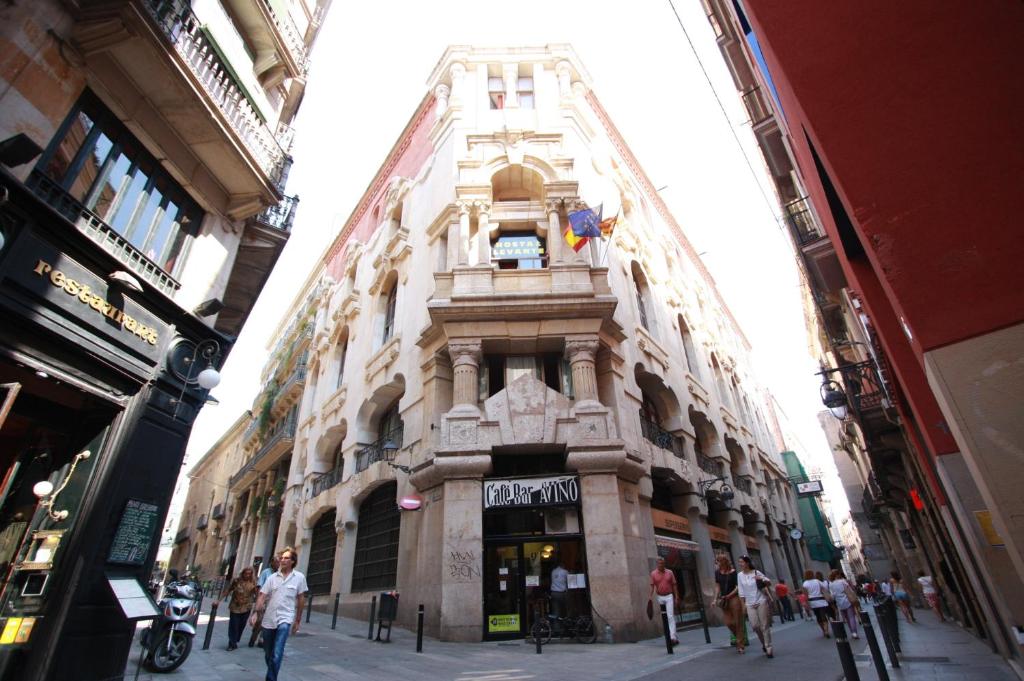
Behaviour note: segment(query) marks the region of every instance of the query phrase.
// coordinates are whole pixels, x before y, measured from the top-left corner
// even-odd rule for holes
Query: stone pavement
[[[682,672],[729,676],[734,666],[742,677],[761,669],[766,662],[754,645],[747,656],[729,655],[728,632],[723,628],[711,628],[712,644],[706,645],[702,629],[683,631],[674,655],[666,655],[663,639],[611,645],[552,641],[538,656],[531,642],[450,643],[424,637],[424,653],[415,653],[415,632],[394,628],[390,645],[367,640],[367,622],[339,617],[337,631],[330,630],[330,615],[314,612],[310,623],[289,639],[279,681],[386,681],[412,679],[419,681],[524,681],[556,678],[562,681],[630,681],[638,678],[679,680]],[[888,669],[891,681],[1020,681],[1008,665],[983,643],[954,624],[939,624],[930,612],[920,612],[917,624],[900,623],[903,652],[900,669]],[[217,617],[210,649],[200,650],[207,626],[203,616],[191,657],[173,674],[155,675],[142,670],[138,675],[139,681],[259,681],[266,673],[261,649],[242,646],[237,651],[226,652],[227,617]],[[834,643],[821,638],[814,624],[798,621],[774,626],[777,646],[776,672],[794,681],[805,678],[827,681],[842,677]],[[852,642],[861,681],[877,680],[863,637]],[[137,644],[125,672],[126,681],[136,678],[139,648]],[[816,664],[804,670],[809,660]]]
[[[915,610],[917,623],[908,623],[900,614],[899,623],[901,644],[900,669],[888,668],[889,679],[895,681],[1021,681],[1019,677],[1001,657],[992,651],[985,641],[979,639],[953,622],[940,623],[930,610]],[[877,681],[878,677],[872,664],[869,651],[855,647],[858,670],[862,681]],[[877,624],[877,617],[872,618],[886,662],[888,660]]]

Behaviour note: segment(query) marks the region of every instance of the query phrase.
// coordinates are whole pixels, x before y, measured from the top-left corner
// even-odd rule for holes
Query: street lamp
[[[710,492],[714,492],[727,508],[731,507],[731,503],[735,496],[733,489],[727,482],[727,479],[724,475],[719,477],[713,478],[698,481],[698,496],[706,500]],[[713,489],[717,484],[718,490]]]
[[[180,405],[183,400],[185,392],[190,385],[197,385],[204,390],[209,391],[216,387],[221,382],[221,375],[214,366],[214,360],[220,356],[221,349],[219,343],[213,339],[207,339],[196,344],[190,357],[178,354],[176,360],[171,362],[172,369],[183,381],[182,389],[175,403],[174,417],[177,418]],[[205,364],[204,368],[195,373],[197,363]],[[182,344],[186,348],[190,344],[186,343]],[[175,366],[179,361],[182,366]]]
[[[388,465],[405,473],[408,475],[411,474],[411,469],[409,466],[401,465],[393,463],[395,457],[400,447],[390,438],[382,445],[382,451],[384,460]]]
[[[848,405],[847,398],[841,387],[836,381],[829,379],[825,372],[819,372],[823,377],[823,382],[820,388],[820,393],[822,402],[836,419],[843,420],[847,417],[848,411]]]

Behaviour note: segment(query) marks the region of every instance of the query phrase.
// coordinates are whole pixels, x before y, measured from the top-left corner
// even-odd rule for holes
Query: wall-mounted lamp
[[[825,372],[820,372],[823,378],[823,382],[820,388],[820,393],[822,402],[836,419],[843,420],[847,417],[848,411],[848,404],[846,395],[843,391],[841,386],[835,381],[830,379]]]
[[[408,475],[411,474],[411,469],[409,466],[401,465],[393,463],[399,449],[399,447],[392,439],[388,439],[382,446],[382,451],[384,460],[388,465],[405,473]]]
[[[59,487],[55,490],[53,484],[47,480],[38,481],[32,488],[33,493],[39,500],[39,505],[46,510],[47,514],[52,521],[59,522],[67,519],[70,513],[67,509],[54,512],[53,507],[60,493],[67,487],[78,464],[91,456],[90,450],[85,450],[75,455],[69,470]]]
[[[221,382],[221,375],[214,366],[214,360],[220,356],[220,345],[216,340],[208,339],[198,343],[195,347],[191,356],[180,356],[181,366],[172,367],[177,375],[183,380],[183,385],[178,398],[175,403],[174,417],[177,418],[180,405],[184,397],[184,393],[190,385],[197,385],[204,390],[210,391]],[[197,365],[203,365],[202,369],[196,372]]]
[[[727,507],[731,507],[731,503],[735,496],[733,489],[727,482],[727,478],[724,475],[719,477],[713,478],[698,481],[698,495],[703,499],[707,500],[708,495],[713,492],[718,499]],[[718,489],[714,489],[717,485]]]

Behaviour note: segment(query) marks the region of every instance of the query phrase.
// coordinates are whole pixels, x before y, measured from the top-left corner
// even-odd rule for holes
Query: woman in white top
[[[859,639],[858,629],[857,614],[859,607],[859,601],[851,586],[840,570],[834,569],[830,574],[829,588],[832,594],[839,618],[844,620],[854,639]]]
[[[816,579],[813,571],[807,570],[804,574],[804,581],[802,586],[808,596],[809,604],[815,616],[817,622],[825,638],[829,638],[828,621],[829,604],[825,594],[827,587],[820,581]]]
[[[749,556],[744,555],[739,558],[740,571],[737,576],[739,596],[743,601],[746,608],[747,616],[755,632],[762,643],[762,648],[768,658],[773,658],[773,653],[771,633],[772,619],[771,603],[763,590],[771,586],[771,582],[763,573],[754,569],[752,561]]]
[[[944,617],[941,611],[939,596],[937,588],[935,587],[933,578],[929,576],[923,571],[919,571],[917,580],[921,587],[925,599],[936,614],[942,623],[945,621]]]

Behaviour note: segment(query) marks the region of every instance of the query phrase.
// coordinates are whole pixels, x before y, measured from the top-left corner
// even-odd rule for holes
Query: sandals
[[[773,653],[773,649],[772,646],[768,646],[766,650],[766,655],[769,659],[774,657]]]

